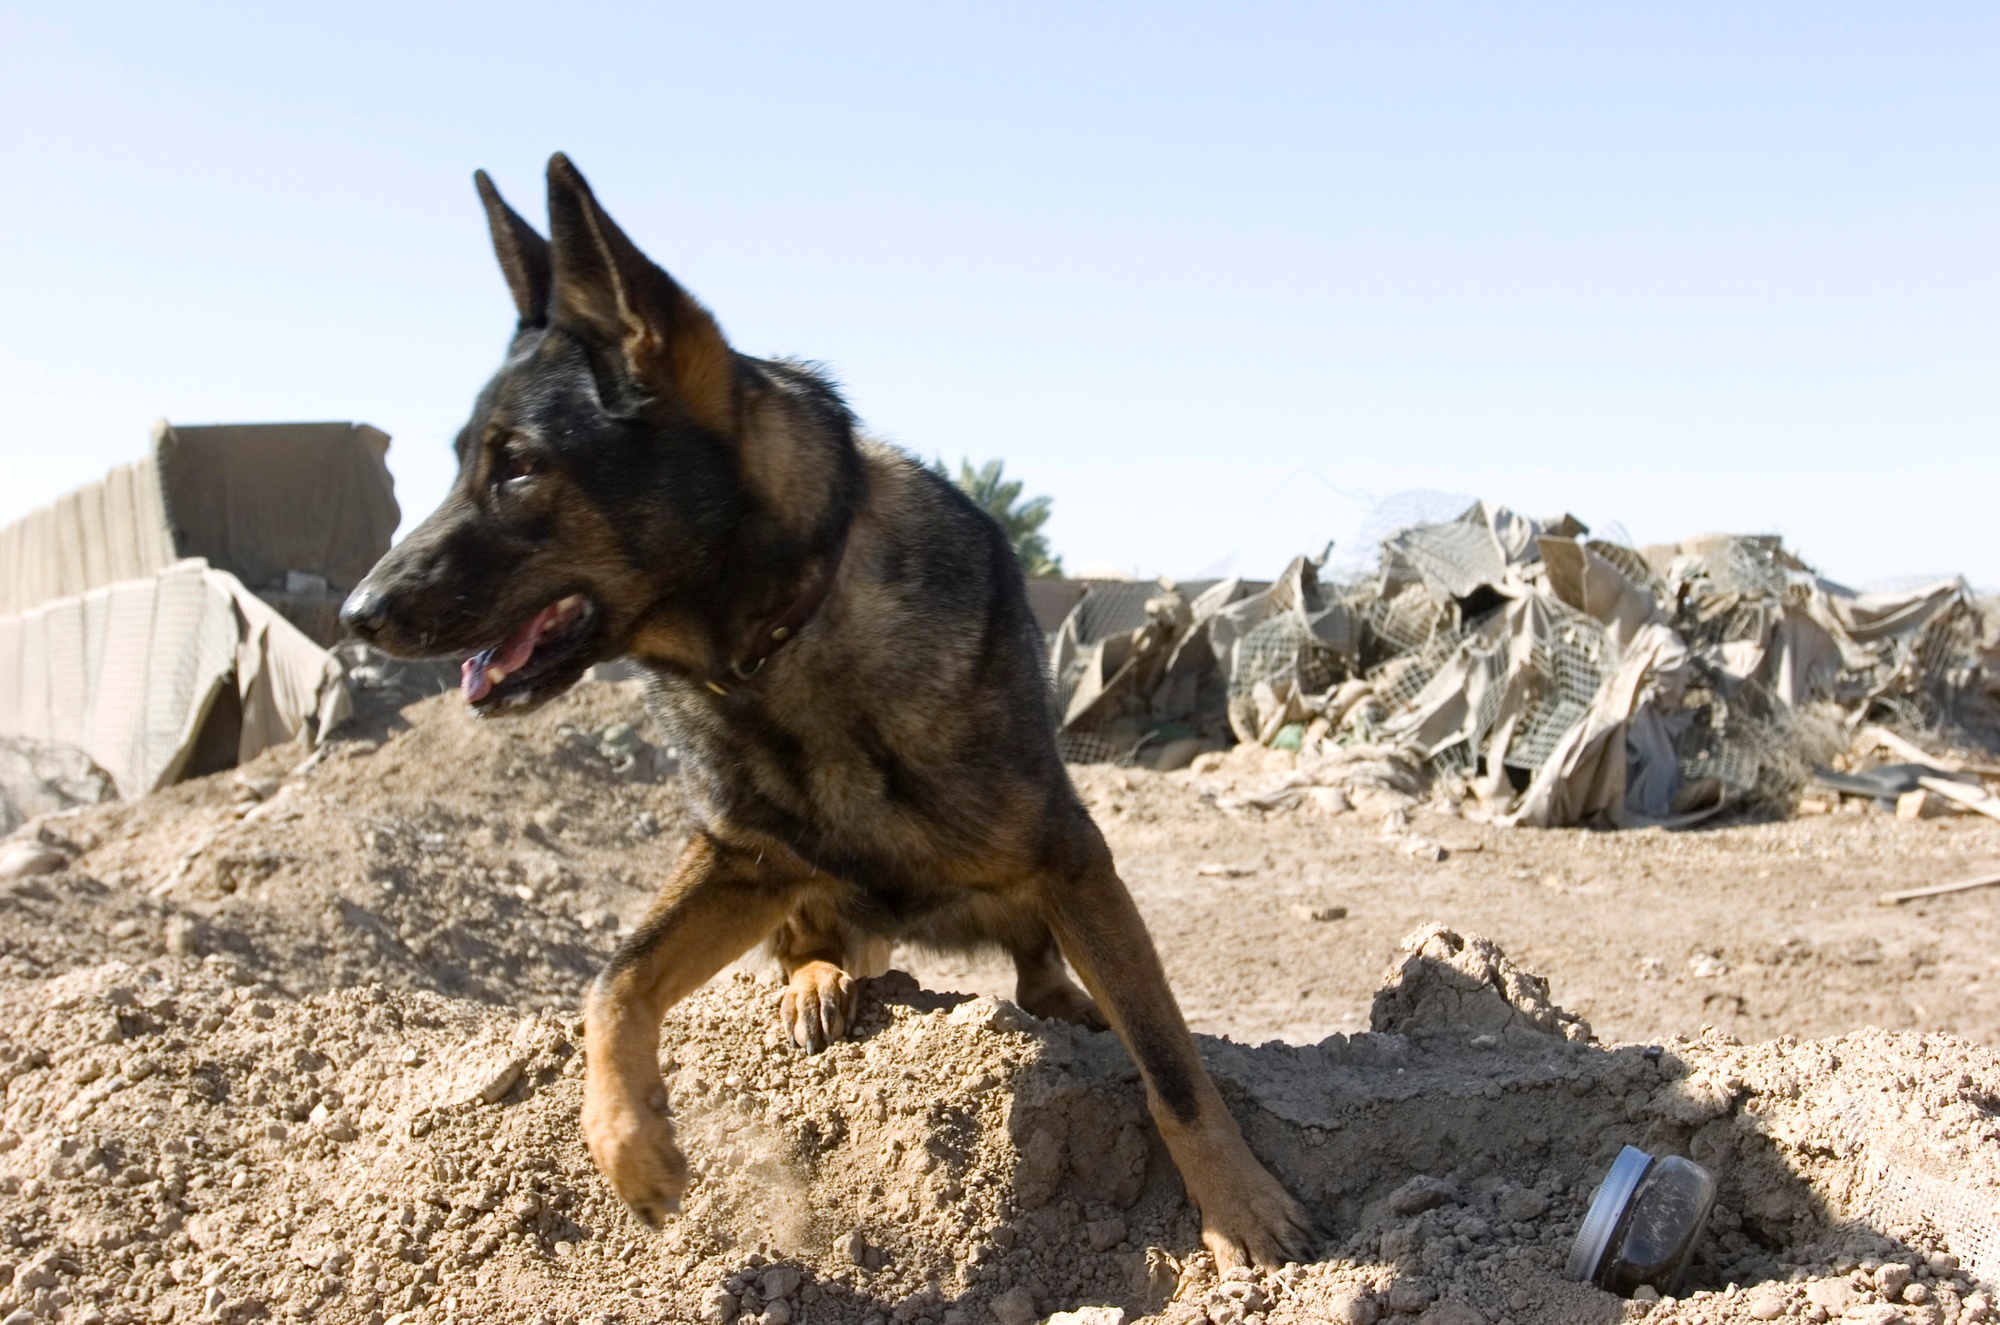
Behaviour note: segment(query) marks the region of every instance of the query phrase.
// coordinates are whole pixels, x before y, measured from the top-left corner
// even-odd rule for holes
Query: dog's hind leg
[[[853,1023],[858,990],[854,980],[880,974],[887,968],[890,946],[886,940],[859,933],[823,902],[812,901],[800,907],[772,934],[771,949],[787,982],[780,1004],[780,1022],[795,1044],[808,1053],[817,1053],[845,1035]]]
[[[1315,1235],[1308,1215],[1253,1156],[1200,1060],[1140,914],[1113,867],[1110,853],[1094,825],[1083,819],[1055,849],[1055,862],[1039,878],[1041,904],[1063,950],[1141,1070],[1150,1110],[1201,1217],[1204,1241],[1222,1269],[1252,1264],[1268,1268],[1303,1259]]]
[[[1006,945],[1017,969],[1016,1004],[1036,1016],[1062,1020],[1100,1030],[1107,1029],[1108,1023],[1089,995],[1070,978],[1054,935],[1047,925],[1036,920],[1029,931],[1011,939]]]
[[[773,877],[751,856],[702,833],[692,840],[647,915],[594,982],[586,998],[586,1066],[582,1126],[590,1153],[617,1193],[643,1222],[655,1227],[677,1207],[688,1180],[687,1164],[675,1141],[658,1057],[660,1023],[667,1009],[773,930],[796,903],[803,884],[796,878]]]

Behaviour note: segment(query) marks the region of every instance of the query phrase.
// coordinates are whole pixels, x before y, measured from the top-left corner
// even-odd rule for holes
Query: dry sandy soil
[[[1671,835],[1501,830],[1422,812],[1389,829],[1358,814],[1233,817],[1205,797],[1202,774],[1076,769],[1251,1143],[1321,1219],[1329,1239],[1314,1265],[1218,1280],[1117,1041],[1021,1015],[996,964],[913,954],[869,990],[856,1037],[813,1059],[780,1042],[769,975],[750,961],[671,1014],[664,1047],[677,1116],[701,1176],[684,1217],[647,1235],[608,1196],[577,1139],[579,992],[684,840],[687,824],[669,755],[648,742],[631,688],[593,682],[533,718],[487,724],[436,698],[318,754],[278,750],[239,772],[29,825],[12,843],[50,868],[0,885],[0,1320],[721,1321],[1016,1325],[1101,1307],[1085,1320],[1502,1322],[1990,1319],[1984,1277],[2000,1276],[1999,889],[1891,909],[1876,894],[2000,868],[2000,823],[1840,815]],[[1718,1173],[1722,1197],[1684,1298],[1639,1304],[1565,1282],[1561,1266],[1593,1185],[1624,1143],[1693,1156]]]

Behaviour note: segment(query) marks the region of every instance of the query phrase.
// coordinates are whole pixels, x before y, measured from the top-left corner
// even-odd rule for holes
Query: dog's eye
[[[498,481],[504,485],[516,485],[534,477],[540,472],[541,466],[537,458],[529,454],[517,451],[509,451],[502,456],[498,472]]]

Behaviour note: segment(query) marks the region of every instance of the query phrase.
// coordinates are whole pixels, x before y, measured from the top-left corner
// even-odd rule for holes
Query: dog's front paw
[[[1197,1200],[1201,1214],[1203,1240],[1221,1270],[1239,1267],[1278,1268],[1288,1263],[1306,1261],[1318,1235],[1306,1211],[1243,1147],[1242,1162],[1227,1173],[1209,1176]]]
[[[781,1000],[780,1013],[781,1023],[795,1044],[808,1053],[818,1053],[845,1035],[854,1018],[858,992],[853,980],[841,969],[826,961],[812,961],[802,965],[793,972]]]
[[[650,1101],[638,1101],[612,1090],[587,1089],[582,1121],[586,1143],[596,1165],[637,1218],[654,1229],[661,1226],[667,1215],[678,1212],[689,1178],[687,1162],[675,1141],[662,1086]]]

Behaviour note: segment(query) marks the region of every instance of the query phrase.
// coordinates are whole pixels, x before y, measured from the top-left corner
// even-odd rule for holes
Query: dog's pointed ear
[[[634,374],[653,389],[669,393],[700,423],[726,435],[733,431],[735,402],[735,357],[710,313],[641,252],[601,208],[584,179],[564,154],[558,153],[549,160],[548,177],[553,263],[552,319],[589,328],[620,345]]]
[[[547,324],[552,278],[550,243],[506,203],[485,171],[479,169],[473,177],[486,212],[495,251],[523,327],[539,327]]]

